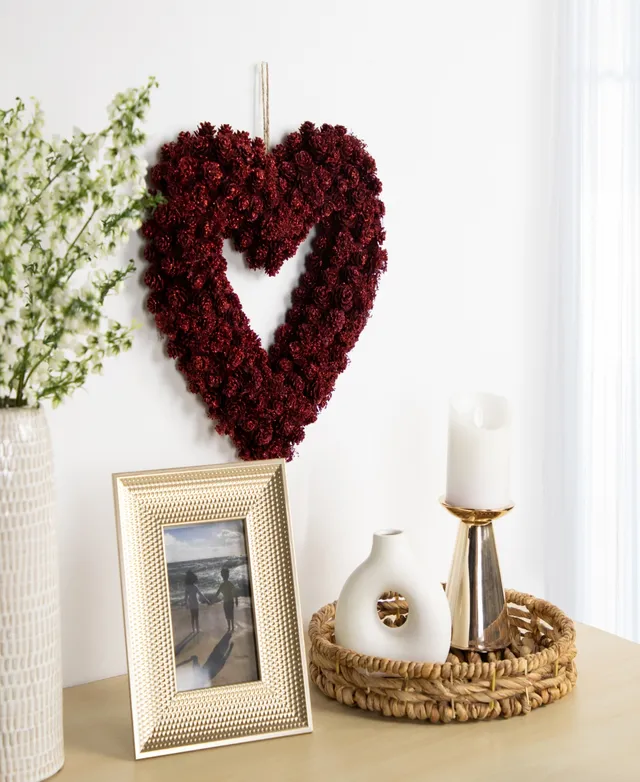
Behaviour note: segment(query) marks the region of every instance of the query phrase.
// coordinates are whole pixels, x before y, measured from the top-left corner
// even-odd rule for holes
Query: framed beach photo
[[[240,518],[202,523],[167,525],[163,530],[176,670],[176,688],[178,692],[235,684],[241,684],[260,680],[245,529],[246,519]]]
[[[135,754],[139,758],[312,731],[306,666],[283,460],[273,460],[113,475],[120,558]]]

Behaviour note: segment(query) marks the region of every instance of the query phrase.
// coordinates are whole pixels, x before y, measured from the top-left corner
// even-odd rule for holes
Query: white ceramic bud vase
[[[374,533],[371,554],[348,578],[342,590],[336,607],[335,630],[336,644],[362,654],[399,660],[444,663],[449,652],[451,637],[451,617],[448,601],[440,583],[424,572],[413,557],[402,530],[386,529]],[[406,622],[400,627],[394,628],[384,625],[377,614],[377,600],[385,591],[394,591],[401,594],[408,602],[409,610]]]
[[[61,646],[58,561],[54,517],[53,467],[49,434],[44,412],[40,409],[0,409],[0,782],[40,782],[56,773],[63,765]]]

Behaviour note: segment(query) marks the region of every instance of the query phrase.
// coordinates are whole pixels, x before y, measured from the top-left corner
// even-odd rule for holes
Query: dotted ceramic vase
[[[0,782],[40,782],[56,773],[63,765],[61,646],[58,562],[54,518],[53,466],[48,427],[42,409],[0,409]]]

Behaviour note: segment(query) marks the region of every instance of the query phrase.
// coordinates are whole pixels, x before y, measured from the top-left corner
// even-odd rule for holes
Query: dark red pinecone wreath
[[[217,130],[206,122],[194,133],[184,132],[162,148],[161,160],[151,171],[152,185],[166,197],[143,227],[149,265],[144,279],[151,291],[147,305],[165,339],[168,352],[187,381],[188,389],[202,398],[219,433],[230,436],[242,459],[290,458],[304,436],[304,427],[313,422],[332,394],[337,377],[347,366],[347,356],[366,324],[387,258],[383,243],[381,187],[373,158],[366,152],[364,144],[340,126],[323,125],[320,129],[308,121],[267,154],[263,141],[223,125]],[[227,278],[222,240],[229,237],[251,268],[277,274],[285,260],[293,256],[314,225],[317,231],[284,323],[278,327],[270,350],[265,352]]]

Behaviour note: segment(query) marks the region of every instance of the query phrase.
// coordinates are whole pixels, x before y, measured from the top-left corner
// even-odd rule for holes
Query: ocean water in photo
[[[222,582],[221,568],[229,568],[229,579],[236,588],[238,596],[251,596],[247,556],[224,556],[212,558],[169,563],[167,566],[172,608],[184,606],[185,600],[185,574],[190,570],[194,572],[198,578],[198,586],[205,596],[212,600]]]

